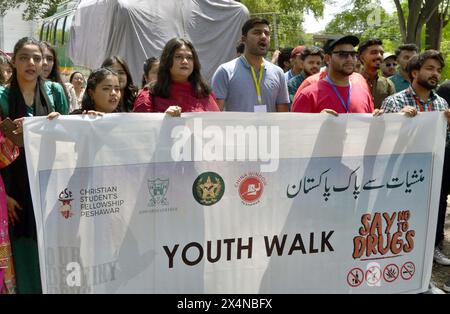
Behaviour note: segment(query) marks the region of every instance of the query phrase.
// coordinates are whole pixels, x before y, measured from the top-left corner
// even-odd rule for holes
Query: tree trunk
[[[431,18],[426,24],[426,49],[432,49],[439,50],[440,48],[442,37],[442,30],[443,26],[444,18],[443,14],[438,12],[438,10],[437,9]]]
[[[438,9],[439,5],[445,0],[408,0],[408,17],[406,18],[400,4],[400,0],[394,0],[397,10],[402,37],[405,43],[415,43],[420,49],[421,45],[421,33],[424,25],[430,20],[433,15]]]
[[[398,20],[399,18],[399,24],[403,42],[406,42],[406,20],[401,5],[400,0],[394,0],[397,10]]]
[[[412,0],[408,0],[408,10],[409,12],[407,20],[406,31],[406,43],[414,43],[420,48],[421,44],[420,37],[420,33],[422,29],[423,25],[421,18],[421,11],[422,1]]]

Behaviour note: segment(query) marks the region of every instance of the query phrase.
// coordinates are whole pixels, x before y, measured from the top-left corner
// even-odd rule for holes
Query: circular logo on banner
[[[377,266],[372,266],[367,269],[365,277],[367,284],[370,286],[376,285],[380,280],[382,275],[381,273],[381,269]]]
[[[196,201],[202,205],[206,206],[210,206],[219,202],[224,194],[225,190],[225,184],[221,176],[214,172],[205,172],[198,176],[194,182],[192,187],[193,195]]]
[[[404,263],[401,269],[401,277],[405,280],[410,280],[414,275],[415,271],[415,267],[414,263],[410,262],[405,262],[407,263]]]
[[[386,282],[390,283],[395,281],[398,277],[400,272],[398,266],[395,264],[388,264],[384,269],[383,274],[383,278],[384,278]]]
[[[364,279],[364,271],[359,268],[354,268],[348,273],[347,278],[347,282],[351,288],[352,287],[355,288],[359,286],[363,283]]]
[[[255,175],[246,176],[240,181],[238,189],[239,195],[243,202],[248,205],[252,205],[258,203],[260,198],[263,193],[265,183],[260,175],[259,176]]]

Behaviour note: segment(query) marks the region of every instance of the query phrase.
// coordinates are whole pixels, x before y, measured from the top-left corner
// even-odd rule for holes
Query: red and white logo
[[[238,192],[240,197],[244,204],[249,205],[253,205],[258,203],[263,193],[266,182],[264,177],[259,173],[249,173],[240,177],[236,184],[238,188]]]
[[[60,210],[61,215],[66,219],[67,219],[73,216],[73,214],[71,206],[71,202],[73,201],[72,192],[66,188],[66,189],[61,192],[58,199],[62,202],[62,204],[59,210]]]

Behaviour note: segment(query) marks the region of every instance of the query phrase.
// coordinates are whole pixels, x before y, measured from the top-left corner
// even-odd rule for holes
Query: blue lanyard
[[[351,96],[352,88],[350,80],[349,82],[349,90],[347,103],[344,103],[344,101],[341,95],[337,89],[335,85],[331,80],[327,74],[326,79],[329,84],[330,84],[341,103],[341,104],[347,113],[349,113],[349,109]]]

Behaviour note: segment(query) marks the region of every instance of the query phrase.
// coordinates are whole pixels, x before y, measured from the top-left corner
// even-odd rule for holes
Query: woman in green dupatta
[[[26,37],[21,39],[16,43],[12,60],[13,72],[10,85],[6,87],[0,87],[0,107],[2,114],[2,118],[10,117],[21,131],[23,117],[46,116],[55,111],[67,115],[68,105],[63,89],[60,84],[42,80],[40,76],[42,69],[44,48],[40,42],[32,38]],[[42,293],[40,275],[37,240],[36,226],[31,197],[24,149],[20,148],[20,156],[3,172],[8,196],[8,208],[12,226],[10,235],[15,266],[18,293]]]

